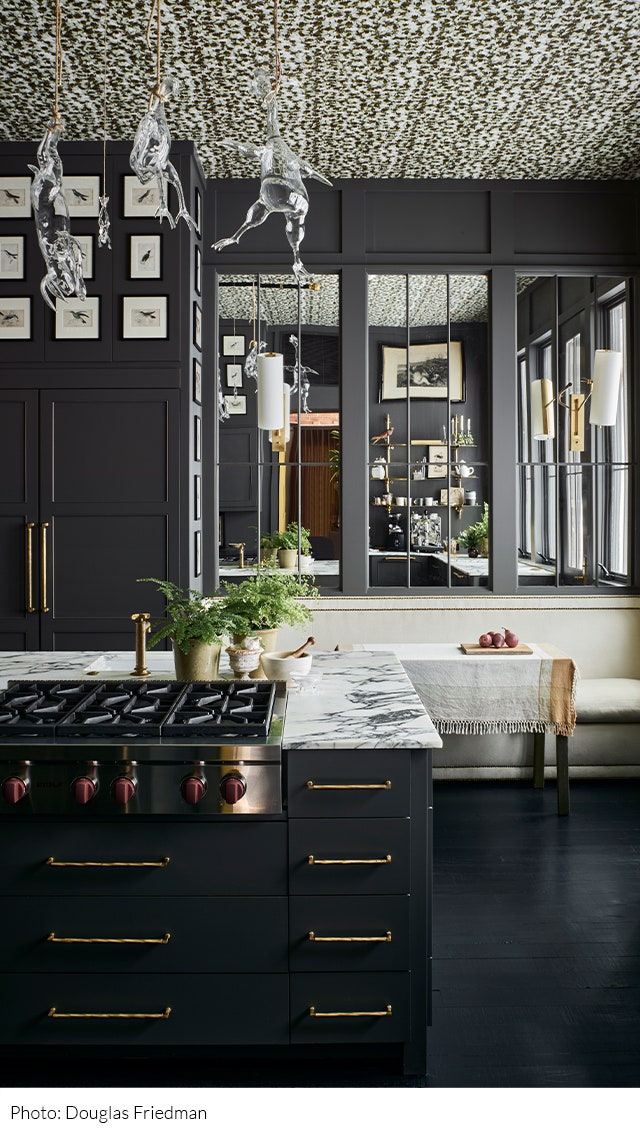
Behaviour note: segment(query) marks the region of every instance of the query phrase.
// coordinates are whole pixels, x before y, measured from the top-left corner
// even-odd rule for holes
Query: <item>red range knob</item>
[[[21,777],[13,776],[6,779],[2,785],[2,793],[5,800],[11,804],[17,804],[28,792],[28,785]]]
[[[206,782],[199,777],[193,776],[184,778],[181,784],[181,792],[184,799],[189,805],[197,805],[205,795],[207,790]]]
[[[80,805],[84,805],[92,799],[97,791],[97,785],[93,778],[82,776],[75,779],[71,785],[71,790],[72,796],[76,803]]]
[[[220,783],[220,792],[223,799],[227,804],[235,804],[246,794],[247,786],[246,781],[242,775],[238,774],[232,774],[223,778]]]
[[[111,785],[111,792],[113,797],[118,804],[123,805],[127,804],[136,794],[136,785],[133,779],[125,776],[115,778]]]

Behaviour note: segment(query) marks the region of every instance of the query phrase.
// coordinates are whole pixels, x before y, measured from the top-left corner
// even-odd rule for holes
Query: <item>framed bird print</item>
[[[24,279],[24,236],[20,235],[13,236],[0,236],[0,279]]]
[[[163,339],[167,338],[167,296],[123,297],[123,338],[132,339],[158,338]]]
[[[100,335],[100,297],[86,297],[84,301],[80,301],[75,297],[62,300],[57,298],[55,313],[55,336],[56,340],[65,339],[98,339]]]
[[[18,297],[12,298],[2,296],[0,300],[0,339],[31,339],[31,297]]]
[[[73,235],[79,243],[82,255],[82,271],[84,280],[93,279],[94,275],[93,240],[93,235]]]
[[[63,193],[68,206],[70,217],[88,217],[99,216],[100,176],[63,176]]]
[[[155,180],[146,184],[141,183],[136,175],[124,175],[124,217],[144,217],[155,216],[160,204],[159,192]]]
[[[31,202],[30,197],[31,177],[16,176],[14,177],[0,177],[0,217],[17,217],[21,218],[31,216]]]
[[[130,279],[161,278],[161,235],[130,235]]]

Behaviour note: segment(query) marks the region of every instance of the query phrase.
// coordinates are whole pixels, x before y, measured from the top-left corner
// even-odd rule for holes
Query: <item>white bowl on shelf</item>
[[[260,659],[262,667],[267,679],[274,681],[284,680],[285,681],[294,680],[299,676],[308,675],[314,659],[310,654],[306,653],[298,657],[294,657],[285,652],[263,652]]]

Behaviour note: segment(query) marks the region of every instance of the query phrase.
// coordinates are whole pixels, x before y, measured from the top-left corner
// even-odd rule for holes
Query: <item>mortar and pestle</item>
[[[263,653],[261,657],[261,665],[267,679],[274,681],[282,680],[286,681],[309,674],[314,659],[305,649],[315,644],[315,638],[311,635],[302,646],[291,652],[273,652]]]

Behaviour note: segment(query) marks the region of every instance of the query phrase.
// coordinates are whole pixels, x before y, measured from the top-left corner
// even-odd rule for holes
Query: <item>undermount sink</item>
[[[86,667],[87,676],[99,676],[100,678],[117,680],[131,677],[135,666],[135,652],[108,652],[99,656]],[[146,653],[146,665],[150,673],[150,678],[171,675],[175,675],[173,654],[170,650]]]

